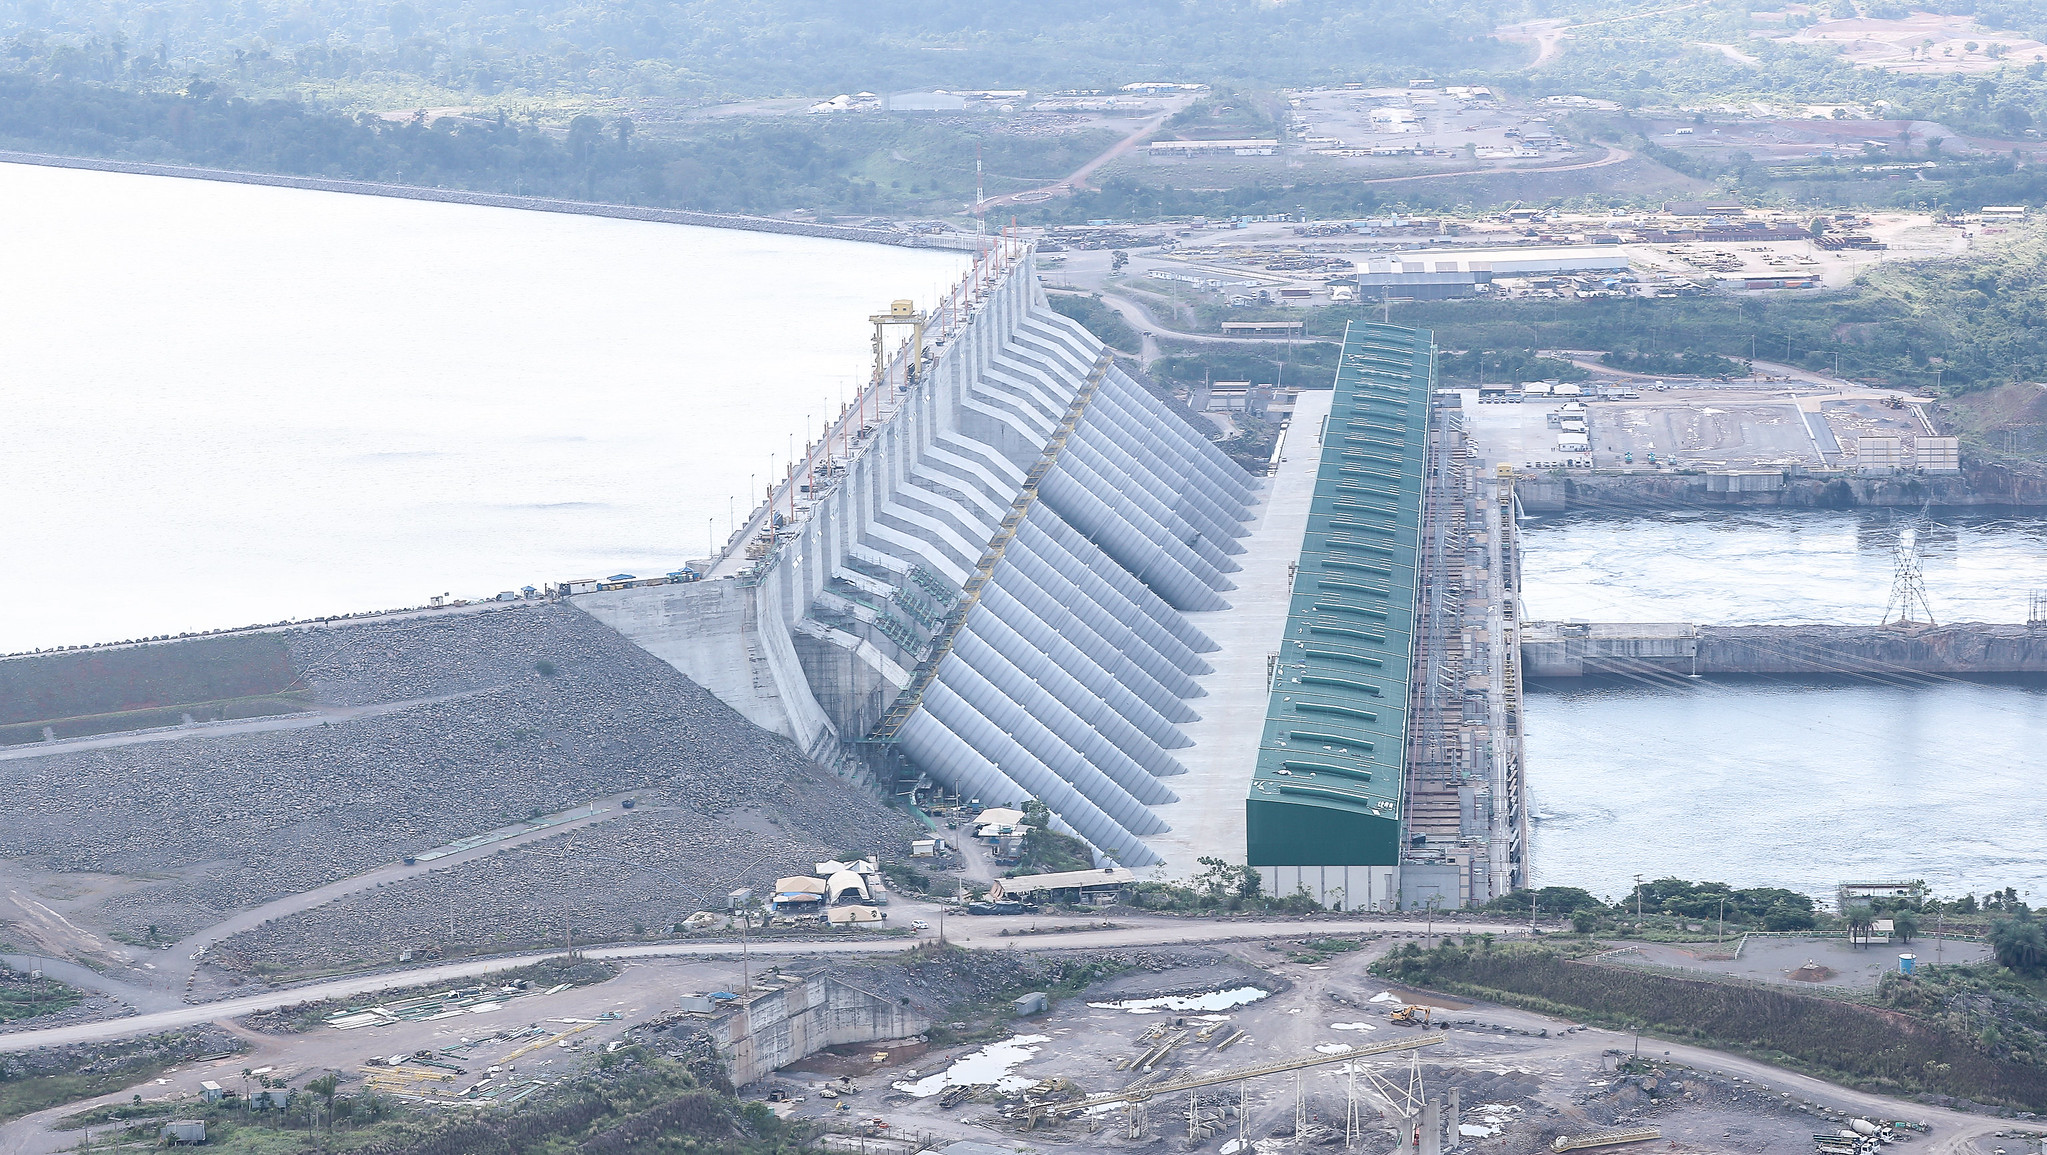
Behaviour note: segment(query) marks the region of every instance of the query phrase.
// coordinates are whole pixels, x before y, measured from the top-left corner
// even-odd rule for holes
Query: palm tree
[[[1900,909],[1892,913],[1893,930],[1901,942],[1910,943],[1920,927],[1916,914],[1909,909]]]
[[[1874,914],[1868,905],[1855,905],[1842,912],[1850,932],[1851,944],[1860,945],[1865,942],[1874,924]]]
[[[1989,936],[1997,962],[2009,969],[2027,973],[2035,972],[2047,965],[2047,935],[2043,935],[2041,925],[2026,912],[2022,911],[2015,918],[1997,920],[1992,923]]]

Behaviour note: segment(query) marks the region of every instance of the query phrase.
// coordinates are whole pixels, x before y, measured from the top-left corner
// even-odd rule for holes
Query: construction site
[[[1293,394],[1264,468],[1246,468],[1045,297],[1028,243],[999,237],[935,309],[900,301],[874,314],[873,374],[717,551],[661,576],[564,574],[501,601],[1,661],[0,962],[92,997],[0,1029],[0,1060],[38,1073],[139,1035],[186,1040],[141,1098],[201,1130],[224,1110],[314,1109],[322,1074],[425,1113],[512,1111],[652,1067],[810,1125],[821,1149],[880,1153],[1099,1150],[1474,1150],[1869,1151],[1932,1127],[1980,1140],[1985,1122],[1547,1014],[1425,993],[1366,969],[1422,946],[1491,954],[1495,941],[1560,929],[1549,909],[1480,916],[1474,909],[1537,885],[1523,753],[1524,673],[1573,676],[1621,665],[1675,677],[1786,650],[1753,633],[1523,623],[1519,521],[1565,486],[1535,447],[1551,430],[1544,405],[1438,389],[1433,333],[1352,322],[1331,385]],[[1865,444],[1923,417],[1859,396],[1752,403],[1740,421],[1856,430]],[[41,1155],[75,1143],[73,1112],[129,1103],[128,1088],[0,1125],[0,1154]],[[1169,915],[1145,890],[1219,875],[1262,902]],[[1599,436],[1661,437],[1656,399],[1590,420]],[[2032,670],[2028,639],[1983,643]],[[1841,468],[1819,448],[1800,468]]]

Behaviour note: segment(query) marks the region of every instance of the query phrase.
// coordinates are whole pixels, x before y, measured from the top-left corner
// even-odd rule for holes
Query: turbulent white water
[[[0,201],[9,207],[8,243],[0,249],[0,531],[0,652],[421,603],[432,593],[478,596],[563,578],[666,571],[722,540],[750,494],[867,375],[871,313],[899,296],[929,303],[964,267],[962,255],[807,238],[144,176],[0,165]]]
[[[1718,510],[1673,512],[1648,516],[1572,516],[1530,519],[1522,528],[1524,600],[1532,620],[1649,621],[1719,624],[1802,623],[1876,623],[1882,621],[1895,572],[1894,547],[1901,529],[1917,520],[1911,511]],[[2030,589],[2047,588],[2047,518],[1966,513],[1931,516],[1915,532],[1926,591],[1937,621],[2023,622]]]
[[[1602,896],[1627,893],[1636,874],[1781,886],[1827,897],[1839,881],[1899,877],[1925,880],[1945,895],[2014,887],[2047,896],[2047,815],[2031,803],[2047,738],[2047,680],[1911,678],[1870,671],[1859,677],[1563,681],[1530,684],[1526,716],[1534,862],[1539,884],[1582,886]],[[1879,621],[1890,587],[1898,522],[1883,513],[1772,511],[1693,516],[1567,518],[1530,524],[1523,538],[1529,617],[1720,623]],[[1942,620],[2023,621],[2027,589],[2047,585],[2047,520],[1974,516],[1937,518],[1921,535],[1926,591]]]

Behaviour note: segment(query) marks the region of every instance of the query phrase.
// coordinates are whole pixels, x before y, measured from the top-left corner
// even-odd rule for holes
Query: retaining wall
[[[929,1029],[930,1020],[891,1000],[821,974],[788,984],[779,990],[757,994],[749,1001],[730,1010],[712,1024],[711,1034],[735,1086],[743,1087],[827,1047],[909,1037]]]
[[[1708,506],[1818,508],[1884,507],[1918,509],[1930,503],[1937,507],[2047,507],[2047,475],[1994,464],[1970,464],[1961,475],[1911,475],[1829,478],[1764,474],[1753,470],[1708,472],[1543,474],[1518,479],[1515,488],[1524,511],[1539,513],[1594,510],[1666,509],[1672,506]]]
[[[1904,628],[1877,626],[1697,626],[1667,623],[1567,625],[1532,622],[1523,629],[1521,650],[1527,677],[1569,677],[1658,674],[1863,675],[1874,673],[1916,673],[1966,676],[2047,673],[2047,628],[1979,623]]]

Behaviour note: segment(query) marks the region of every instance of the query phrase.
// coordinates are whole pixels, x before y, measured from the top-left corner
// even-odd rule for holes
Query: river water
[[[1828,898],[1840,880],[1899,877],[1924,879],[1940,893],[1984,892],[2010,885],[2047,900],[2047,814],[2035,802],[2047,744],[2047,680],[1707,678],[1673,684],[1610,680],[1533,682],[1528,686],[1526,743],[1535,865],[1539,884],[1581,886],[1603,896],[1625,894],[1638,874],[1781,886]],[[1523,534],[1529,617],[1720,623],[1879,621],[1890,587],[1899,521],[1881,512],[1746,511],[1712,515],[1578,516],[1532,521]],[[2028,588],[2047,585],[2047,520],[1975,515],[1940,517],[1919,533],[1928,599],[1941,620],[2023,621]]]
[[[0,256],[0,542],[0,652],[421,603],[440,592],[472,597],[564,578],[667,571],[722,540],[750,498],[869,372],[870,315],[900,296],[928,304],[965,269],[963,255],[809,238],[168,178],[0,164],[0,203],[9,207],[9,239]]]
[[[1675,511],[1647,516],[1577,515],[1531,519],[1523,525],[1525,604],[1531,620],[1648,621],[1720,624],[1799,623],[1876,623],[1883,620],[1895,570],[1894,548],[1902,530],[1918,522],[1910,512],[1777,510]],[[2024,622],[2029,590],[2047,588],[2047,518],[1969,512],[1930,515],[1913,529],[1927,595],[1937,621]]]

